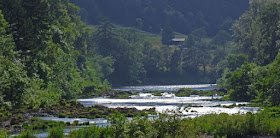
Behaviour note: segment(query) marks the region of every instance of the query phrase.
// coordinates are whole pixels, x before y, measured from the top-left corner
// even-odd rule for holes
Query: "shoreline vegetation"
[[[147,110],[138,110],[135,108],[109,108],[101,105],[97,105],[90,107],[86,107],[78,102],[74,101],[64,101],[64,100],[60,102],[59,103],[47,108],[31,109],[24,109],[24,108],[16,110],[10,110],[0,111],[1,118],[0,119],[0,130],[4,129],[4,131],[13,132],[23,131],[30,127],[26,127],[30,125],[33,129],[32,125],[33,123],[38,124],[42,123],[44,125],[48,124],[49,122],[50,121],[46,121],[35,119],[37,117],[47,117],[70,118],[86,118],[90,119],[101,118],[110,118],[113,114],[118,113],[119,113],[126,117],[143,116],[150,114],[156,114],[155,109],[156,108],[152,108]],[[38,126],[35,128],[43,128]],[[54,123],[49,123],[51,124],[56,124]],[[45,128],[47,127],[42,127]]]
[[[224,96],[228,94],[227,90],[226,89],[222,89],[206,90],[207,91],[199,90],[194,90],[187,88],[181,88],[180,90],[176,91],[167,92],[161,91],[146,91],[141,93],[148,93],[154,96],[162,96],[166,93],[174,94],[175,96],[180,97],[188,97],[192,95],[205,96]],[[100,96],[103,96],[107,98],[118,99],[129,99],[132,97],[130,96],[139,95],[139,92],[121,91],[116,90],[112,90],[112,91],[101,94]],[[218,99],[213,99],[216,100],[220,100]]]
[[[33,119],[33,123],[29,126],[25,125],[26,130],[15,138],[22,138],[27,136],[31,136],[35,137],[35,130],[42,129],[48,129],[49,134],[48,137],[65,138],[65,137],[74,138],[103,137],[161,137],[159,138],[168,137],[259,137],[257,136],[266,137],[276,137],[280,135],[280,107],[274,107],[272,108],[266,108],[258,113],[254,114],[249,112],[246,114],[237,114],[229,115],[224,113],[220,114],[210,114],[194,118],[184,118],[179,114],[169,115],[160,113],[158,117],[154,117],[151,121],[147,116],[136,116],[130,121],[128,121],[124,114],[118,113],[113,114],[108,118],[111,125],[101,127],[94,125],[89,125],[88,123],[80,124],[77,121],[72,124],[60,122],[48,121]],[[88,125],[87,127],[79,128],[81,129],[71,131],[66,137],[64,134],[63,129],[67,127],[74,127],[80,125]],[[0,136],[7,136],[7,133],[1,131]]]
[[[101,105],[97,105],[90,107],[86,107],[80,103],[75,101],[69,101],[63,100],[59,102],[59,103],[46,108],[31,109],[23,108],[18,109],[14,110],[13,109],[9,110],[0,110],[0,129],[9,130],[7,131],[12,132],[23,131],[24,126],[32,124],[33,118],[50,116],[62,118],[86,118],[90,119],[101,118],[108,118],[114,113],[118,112],[122,114],[127,117],[144,116],[148,114],[157,114],[154,107],[148,110],[144,110],[140,111],[135,108],[109,108]],[[176,96],[187,96],[194,95],[207,96],[211,96],[211,94],[223,95],[227,92],[223,90],[200,91],[188,89],[180,89],[179,91],[173,92]],[[113,90],[100,95],[103,97],[118,99],[116,98],[125,99],[132,98],[129,96],[135,95],[140,93],[133,93],[129,91],[117,91]],[[150,93],[156,96],[162,96],[163,92],[157,91],[150,91],[144,93]],[[195,106],[189,105],[190,108]],[[99,96],[94,97],[100,97]]]
[[[198,1],[179,0],[173,1],[165,0],[161,3],[151,0],[146,1],[130,0],[122,3],[112,0],[108,4],[103,1],[87,0],[82,3],[78,0],[0,0],[0,138],[7,138],[9,132],[24,131],[18,138],[35,138],[33,130],[49,128],[49,138],[125,137],[146,137],[150,138],[193,137],[280,137],[280,21],[280,0],[250,0],[245,4],[234,1],[223,4],[217,1],[202,2]],[[210,114],[194,118],[181,118],[181,114],[158,114],[154,108],[140,111],[135,108],[110,108],[99,105],[87,107],[73,100],[81,97],[102,96],[125,99],[138,93],[115,91],[111,91],[111,86],[134,85],[145,84],[217,83],[220,89],[211,91],[199,91],[188,89],[182,89],[171,93],[177,96],[224,96],[220,99],[208,99],[212,100],[223,100],[251,102],[250,106],[258,106],[264,108],[257,113],[237,114]],[[81,124],[74,122],[74,124],[49,121],[42,121],[33,117],[44,116],[93,118],[104,117],[111,123],[105,127],[91,126],[70,132],[69,136],[64,136],[63,128],[67,126],[76,126]],[[215,105],[222,108],[232,108],[245,105]],[[178,45],[172,40],[179,37],[185,39],[183,43]],[[162,92],[152,91],[153,96],[163,96]],[[209,6],[222,8],[209,12]],[[149,120],[148,114],[157,114],[153,120]],[[119,26],[128,24],[137,28],[129,28]],[[79,8],[74,3],[92,8]],[[93,19],[91,26],[87,24],[87,19]],[[183,35],[173,30],[183,30]],[[198,105],[187,105],[191,107],[202,107]],[[126,117],[134,117],[130,122]],[[143,31],[156,32],[157,34],[148,33]],[[112,10],[119,11],[112,14]],[[86,123],[80,125],[90,125]]]
[[[86,107],[80,103],[76,101],[69,101],[63,100],[59,102],[59,103],[47,108],[31,109],[23,109],[0,111],[1,118],[0,121],[0,128],[10,133],[15,132],[20,132],[28,130],[49,129],[59,126],[63,126],[64,127],[74,125],[91,125],[88,123],[79,124],[77,121],[72,124],[68,123],[70,122],[65,123],[52,121],[47,121],[36,119],[36,117],[47,117],[70,118],[89,118],[87,119],[103,118],[110,119],[116,114],[120,114],[125,117],[136,117],[140,116],[144,117],[148,115],[157,115],[154,107],[148,110],[138,110],[135,108],[109,108],[101,105],[97,105],[89,107]],[[188,89],[183,88],[178,91],[171,92],[177,96],[189,96],[193,95],[206,96],[212,96],[209,94],[214,94],[218,97],[227,93],[224,89],[218,90],[201,91]],[[112,90],[111,92],[103,95],[108,98],[122,98],[127,99],[131,96],[140,93],[134,93],[127,91],[116,91]],[[233,108],[239,106],[248,106],[246,105],[238,105],[234,104],[226,106],[216,105],[218,107],[229,108]],[[162,92],[156,91],[144,92],[146,93],[150,93],[156,96],[163,96]],[[202,107],[204,106],[192,105],[190,104],[183,108],[198,107]],[[220,100],[218,99],[208,99],[211,100]]]

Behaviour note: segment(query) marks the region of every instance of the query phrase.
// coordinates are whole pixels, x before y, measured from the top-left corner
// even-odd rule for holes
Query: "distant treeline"
[[[69,0],[81,7],[81,15],[83,19],[88,23],[93,24],[98,24],[102,16],[108,17],[112,22],[120,25],[133,27],[150,32],[159,33],[165,24],[169,24],[173,27],[175,31],[185,34],[189,34],[194,30],[200,28],[205,28],[209,36],[214,36],[220,30],[229,30],[234,22],[244,11],[248,9],[249,5],[249,0],[181,0]]]

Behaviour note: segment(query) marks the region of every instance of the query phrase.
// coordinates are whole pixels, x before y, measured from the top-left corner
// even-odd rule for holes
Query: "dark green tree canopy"
[[[168,24],[164,26],[162,32],[162,44],[167,45],[171,45],[172,44],[172,40],[175,36],[173,30],[170,25],[169,26]]]

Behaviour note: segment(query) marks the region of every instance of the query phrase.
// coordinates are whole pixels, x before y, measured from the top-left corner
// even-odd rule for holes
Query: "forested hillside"
[[[104,91],[109,87],[102,72],[104,68],[110,67],[112,63],[112,59],[100,56],[94,51],[94,47],[91,41],[92,32],[78,16],[79,8],[65,0],[60,1],[54,0],[43,1],[33,0],[26,1],[18,0],[1,0],[0,7],[1,11],[0,16],[0,31],[1,35],[0,44],[0,103],[1,107],[20,107],[24,105],[35,108],[48,106],[57,102],[61,99],[71,99],[83,94]]]
[[[279,105],[280,98],[280,57],[279,53],[280,45],[280,26],[279,22],[280,16],[280,4],[278,0],[268,0],[264,1],[260,0],[253,0],[250,5],[250,9],[243,14],[233,26],[234,38],[239,54],[229,56],[226,61],[227,64],[221,79],[218,81],[220,86],[230,90],[229,98],[233,100],[246,101],[253,101],[265,106]]]
[[[78,7],[66,0],[59,1],[55,0],[42,1],[34,0],[2,0],[0,4],[1,13],[0,66],[0,104],[9,107],[19,107],[23,106],[34,107],[44,107],[55,103],[62,99],[71,99],[83,96],[98,95],[103,92],[110,90],[111,86],[150,84],[182,84],[205,83],[215,83],[217,78],[222,77],[219,82],[222,87],[231,89],[231,98],[249,100],[259,100],[273,97],[274,91],[278,89],[277,72],[278,61],[276,57],[279,49],[278,39],[279,33],[279,4],[255,1],[250,4],[250,9],[244,13],[232,27],[233,38],[229,29],[234,21],[248,6],[248,1],[186,1],[132,1],[108,2],[95,0],[89,1],[73,1],[83,8]],[[181,47],[168,44],[174,36],[186,38],[185,43]],[[88,23],[97,24],[90,26],[83,22],[79,15]],[[237,53],[237,55],[228,55],[231,53]],[[255,72],[247,76],[248,72]],[[258,82],[260,77],[263,82]],[[126,26],[132,26],[137,28],[131,28]],[[268,74],[262,76],[263,72]]]
[[[220,30],[229,30],[234,22],[244,11],[248,9],[249,5],[249,0],[178,0],[107,0],[69,0],[81,7],[81,13],[82,17],[87,23],[92,24],[99,24],[101,16],[107,16],[111,21],[117,24],[124,26],[136,27],[136,28],[150,32],[156,33],[160,33],[162,28],[166,24],[170,24],[175,31],[185,34],[189,34],[194,30],[200,28],[204,28],[209,36],[214,36]]]
[[[274,0],[0,0],[0,137],[11,137],[10,132],[22,131],[23,133],[14,137],[37,137],[30,131],[49,129],[49,137],[63,138],[68,137],[221,137],[280,137],[280,0]],[[68,122],[58,122],[43,120],[42,116],[65,118]],[[150,86],[140,86],[140,93],[134,91],[136,85],[172,85],[170,86]],[[133,87],[114,89],[112,87],[133,85]],[[185,88],[179,84],[192,84],[191,89]],[[66,125],[68,130],[68,136],[64,136]],[[218,83],[218,89],[211,84]],[[151,121],[149,116],[156,116]],[[97,120],[98,125],[91,125]],[[95,120],[88,119],[103,118]]]

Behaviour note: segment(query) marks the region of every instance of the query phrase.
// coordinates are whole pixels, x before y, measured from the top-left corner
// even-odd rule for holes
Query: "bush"
[[[57,116],[60,118],[65,118],[66,116],[67,115],[62,113]]]
[[[0,133],[0,138],[8,138],[7,132],[1,130]]]
[[[75,120],[72,124],[72,125],[77,126],[79,125],[79,121]]]
[[[14,137],[15,138],[37,138],[34,133],[30,130],[29,130],[22,132],[22,134]]]
[[[74,131],[69,134],[69,138],[103,138],[112,137],[112,132],[111,127],[107,126],[108,127],[99,127],[94,125],[89,127],[88,127],[77,130]]]
[[[56,127],[54,127],[49,130],[49,133],[48,138],[63,138],[64,136],[64,128],[60,126]]]

